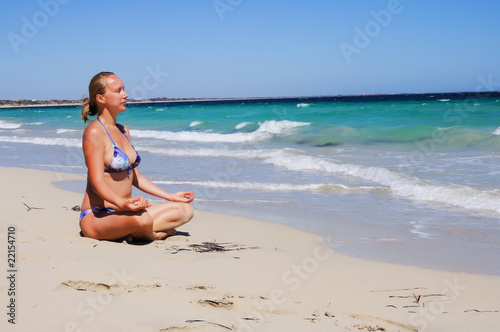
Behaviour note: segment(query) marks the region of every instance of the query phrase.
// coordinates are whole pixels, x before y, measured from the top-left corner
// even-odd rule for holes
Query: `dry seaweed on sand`
[[[197,252],[214,252],[212,251],[219,252],[223,252],[232,250],[236,250],[232,248],[239,245],[230,244],[226,243],[206,242],[202,242],[202,244],[193,244],[187,245]]]
[[[214,252],[222,252],[239,250],[252,249],[259,249],[259,247],[249,247],[243,246],[237,243],[227,243],[207,242],[203,242],[200,244],[189,244],[188,247],[190,248],[180,248],[176,246],[166,249],[173,252],[170,254],[176,254],[180,251],[193,251],[201,253]]]

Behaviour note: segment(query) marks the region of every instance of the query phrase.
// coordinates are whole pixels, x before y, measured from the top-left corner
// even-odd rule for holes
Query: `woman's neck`
[[[114,116],[110,113],[105,110],[98,115],[98,117],[100,120],[102,122],[108,125],[116,126],[116,115]]]

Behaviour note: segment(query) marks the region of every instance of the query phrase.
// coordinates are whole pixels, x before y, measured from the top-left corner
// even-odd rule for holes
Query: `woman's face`
[[[107,109],[110,110],[116,110],[120,112],[124,111],[126,108],[126,99],[128,98],[128,94],[124,90],[124,85],[121,79],[116,76],[112,75],[108,77],[107,86],[105,92],[102,96]]]

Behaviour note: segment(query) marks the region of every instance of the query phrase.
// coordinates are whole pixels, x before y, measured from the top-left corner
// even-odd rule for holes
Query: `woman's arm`
[[[188,203],[194,200],[194,193],[191,191],[180,191],[173,194],[167,192],[160,188],[154,184],[145,176],[140,172],[138,167],[132,170],[134,174],[134,180],[133,185],[140,190],[151,195],[170,201],[175,202],[181,202]],[[131,137],[128,128],[124,126],[125,132],[131,142]]]
[[[188,203],[194,200],[194,193],[190,191],[182,191],[172,194],[165,191],[154,184],[146,177],[140,173],[139,168],[136,168],[133,170],[134,174],[134,180],[133,185],[140,190],[144,192],[163,199],[174,202],[181,202]]]

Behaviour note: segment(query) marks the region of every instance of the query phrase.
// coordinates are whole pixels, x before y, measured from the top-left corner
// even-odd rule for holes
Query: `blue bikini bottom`
[[[87,214],[91,212],[95,213],[102,212],[107,212],[109,213],[117,211],[115,209],[99,207],[95,207],[91,209],[82,210],[80,214],[80,222]]]

